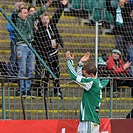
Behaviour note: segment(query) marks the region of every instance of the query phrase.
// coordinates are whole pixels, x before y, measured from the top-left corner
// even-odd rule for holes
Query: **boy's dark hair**
[[[32,7],[33,8],[36,10],[36,7],[34,6],[29,6],[27,10],[28,10],[28,13]]]
[[[91,64],[89,64],[85,65],[82,69],[83,70],[85,70],[87,74],[91,74],[91,73],[95,75],[96,75],[97,71],[97,70],[96,66]]]

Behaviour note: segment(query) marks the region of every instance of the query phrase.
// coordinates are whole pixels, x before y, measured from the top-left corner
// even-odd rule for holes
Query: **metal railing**
[[[50,85],[49,88],[47,92],[47,95],[43,95],[42,97],[38,96],[38,90],[40,89],[44,90],[44,88],[34,87],[31,88],[31,95],[36,97],[30,97],[22,98],[22,96],[16,96],[17,90],[19,89],[17,81],[16,83],[11,83],[11,79],[6,78],[2,78],[0,79],[1,83],[1,88],[0,103],[2,103],[0,110],[0,119],[26,119],[24,120],[31,119],[71,119],[78,118],[81,99],[83,88],[74,83],[69,80],[66,82],[60,80],[61,82],[65,82],[61,85],[62,96],[63,96],[62,100],[60,97],[55,96],[52,85],[51,87]],[[127,86],[122,86],[118,87],[114,94],[113,89],[113,85],[112,87],[108,87],[104,89],[103,90],[103,95],[100,112],[100,117],[103,118],[125,118],[132,109],[133,99],[131,95],[131,88]],[[113,80],[111,78],[111,85]]]

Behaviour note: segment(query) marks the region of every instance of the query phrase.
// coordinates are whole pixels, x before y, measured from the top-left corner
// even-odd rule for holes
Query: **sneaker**
[[[43,96],[42,91],[39,91],[38,93],[38,97],[42,97]]]
[[[32,95],[30,91],[29,92],[28,90],[27,95],[25,91],[22,95],[23,99],[24,98],[28,97],[35,98],[35,97],[32,92]]]
[[[27,96],[25,92],[22,94],[22,98],[26,98],[26,96]]]
[[[61,98],[62,100],[63,96],[62,98],[62,92],[60,91],[54,94],[56,95],[53,96],[57,96]]]
[[[21,94],[18,90],[16,93],[16,96],[20,96],[24,94],[24,92],[21,92]]]
[[[48,92],[44,90],[44,93],[43,90],[42,90],[38,92],[38,97],[43,97],[45,93],[46,98],[48,96],[47,93]]]

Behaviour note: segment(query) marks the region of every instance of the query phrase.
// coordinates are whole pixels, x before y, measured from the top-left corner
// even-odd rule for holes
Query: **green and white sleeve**
[[[67,64],[69,73],[71,78],[72,79],[76,81],[76,79],[78,75],[74,67],[74,65],[73,60],[69,59],[68,61],[67,59]]]
[[[82,68],[84,67],[84,63],[83,62],[79,62],[77,68],[77,73],[78,75],[82,75]]]
[[[74,67],[73,60],[69,59],[67,62],[68,70],[70,74],[71,79],[75,80],[76,82],[77,80],[77,84],[78,84],[84,88],[85,90],[89,90],[93,84],[93,81],[94,79],[90,77],[88,78],[83,77],[82,75],[78,75],[78,74],[75,69]]]

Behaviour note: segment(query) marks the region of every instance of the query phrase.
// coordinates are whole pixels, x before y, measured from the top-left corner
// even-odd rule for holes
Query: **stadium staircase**
[[[63,14],[57,26],[62,37],[65,45],[64,44],[64,49],[60,48],[59,53],[59,57],[61,69],[61,77],[59,77],[65,81],[61,83],[61,87],[65,89],[66,88],[70,88],[69,93],[71,95],[64,94],[64,99],[62,102],[60,98],[56,97],[51,98],[47,98],[48,103],[46,104],[50,107],[48,107],[49,117],[50,119],[55,118],[71,118],[72,115],[74,119],[75,118],[78,118],[79,106],[81,98],[82,91],[78,92],[74,91],[74,89],[79,88],[81,88],[77,85],[76,87],[74,83],[70,84],[68,82],[67,84],[65,79],[69,79],[69,75],[67,71],[66,63],[65,54],[68,50],[75,54],[75,60],[73,60],[77,63],[82,55],[88,51],[91,53],[91,63],[94,63],[95,52],[95,26],[89,26],[82,24],[81,26],[81,18],[79,17],[71,16],[67,16]],[[7,22],[1,13],[0,15],[0,61],[4,61],[8,62],[10,53],[10,41],[8,32],[6,30],[6,24]],[[23,111],[19,104],[21,100],[20,97],[14,97],[14,92],[10,92],[11,96],[8,96],[9,91],[8,91],[5,98],[6,102],[10,101],[11,105],[7,104],[5,105],[9,107],[6,111],[6,113],[10,114],[9,120],[10,119],[23,119],[24,118],[18,114]],[[102,27],[103,26],[99,26],[99,37],[98,44],[99,48],[98,49],[99,56],[104,53],[105,55],[105,52],[108,56],[111,52],[111,51],[115,46],[114,36],[112,35],[101,35]],[[37,99],[33,99],[31,105],[31,101],[30,97],[27,101],[26,112],[32,115],[32,118],[31,117],[27,117],[27,119],[41,119],[45,117],[42,116],[43,109],[44,110],[41,105],[42,103],[42,98]],[[102,103],[101,110],[100,112],[102,117],[109,117],[109,113],[110,99],[105,96]],[[12,10],[13,6],[17,0],[5,1],[0,0],[0,7],[4,9],[4,12],[5,10],[8,16]],[[123,107],[119,108],[119,98],[115,98],[113,99],[114,105],[117,101],[117,109],[113,110],[116,114],[117,116],[117,113],[121,112],[122,108]],[[11,88],[19,86],[17,85],[19,84],[12,83],[8,84],[8,83],[4,85],[9,87]],[[52,15],[55,9],[55,8],[52,7],[48,9],[48,12]],[[130,101],[127,97],[127,100],[123,99],[123,101],[125,101],[130,104]],[[15,110],[11,108],[13,107],[14,108],[14,106],[18,107]],[[0,94],[0,103],[2,99]],[[55,105],[53,105],[51,101],[53,101]],[[131,110],[127,110],[128,113]],[[121,117],[125,117],[125,113],[124,115]],[[0,111],[1,113],[1,109],[0,107]],[[0,117],[1,119],[1,115],[0,113]],[[14,114],[15,114],[15,118],[14,118]],[[65,92],[68,93],[68,91]],[[13,104],[16,103],[15,105]]]

